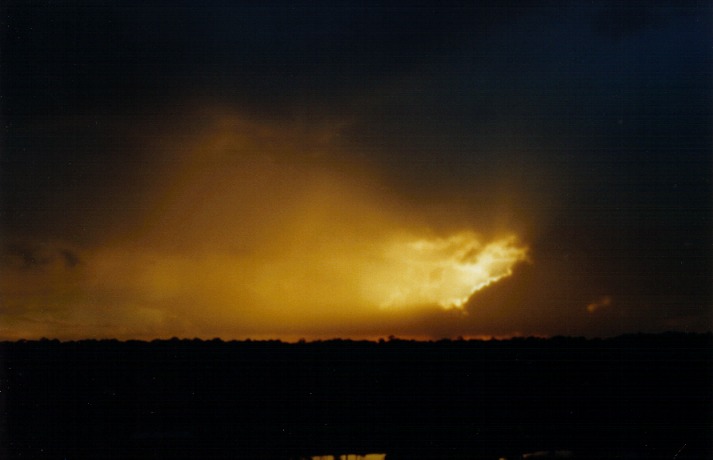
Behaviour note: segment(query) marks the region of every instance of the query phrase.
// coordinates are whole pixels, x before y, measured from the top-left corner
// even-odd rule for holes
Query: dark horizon
[[[294,340],[286,340],[278,337],[266,338],[225,339],[218,337],[159,337],[148,339],[95,338],[63,339],[51,337],[29,338],[22,338],[11,340],[0,340],[0,343],[26,343],[45,342],[68,343],[97,342],[107,342],[124,343],[131,342],[148,344],[152,343],[191,342],[250,343],[276,343],[288,345],[305,344],[318,344],[334,342],[347,342],[377,344],[396,342],[422,344],[427,344],[457,342],[511,342],[534,341],[558,341],[562,340],[590,342],[615,341],[633,338],[649,338],[664,337],[668,338],[685,337],[700,337],[713,336],[713,331],[698,332],[669,330],[661,332],[632,332],[610,336],[575,336],[561,335],[545,336],[539,335],[498,337],[494,336],[464,337],[460,336],[422,339],[390,335],[385,337],[371,338],[361,338],[339,337],[309,339],[301,338]]]
[[[419,342],[396,340],[380,342],[334,341],[290,344],[277,342],[172,341],[0,342],[0,356],[3,360],[0,401],[5,407],[0,423],[0,453],[9,459],[31,458],[144,459],[148,458],[197,459],[296,460],[318,455],[385,453],[387,460],[477,459],[524,458],[523,454],[538,452],[578,459],[635,458],[670,460],[704,459],[713,455],[713,372],[713,334],[637,334],[599,341],[573,338]]]

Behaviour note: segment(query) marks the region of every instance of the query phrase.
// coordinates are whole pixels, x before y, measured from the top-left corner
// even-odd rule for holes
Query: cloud
[[[10,242],[4,242],[0,256],[0,265],[10,268],[30,270],[42,270],[52,268],[57,268],[57,265],[64,265],[64,267],[70,269],[76,267],[81,261],[79,254],[74,250],[61,245],[55,242],[37,242],[29,240],[17,240]]]
[[[437,304],[446,309],[455,308],[463,308],[468,300],[478,291],[512,274],[514,265],[527,259],[527,249],[513,236],[500,238],[484,244],[479,236],[472,232],[461,232],[444,237],[430,237],[397,241],[388,248],[387,261],[369,284],[370,290],[379,292],[382,305],[388,307],[419,304]]]
[[[607,309],[612,306],[612,298],[609,296],[602,296],[602,297],[588,304],[586,308],[587,311],[592,314],[602,310]]]
[[[61,241],[36,247],[28,244],[12,246],[8,252],[10,270],[2,276],[0,287],[7,306],[2,315],[11,323],[1,334],[52,335],[71,339],[82,335],[136,337],[164,336],[243,337],[324,337],[325,331],[337,331],[343,336],[374,334],[386,321],[393,325],[425,310],[439,310],[438,305],[460,307],[477,290],[512,274],[512,266],[525,259],[526,245],[511,232],[493,231],[486,218],[480,226],[473,217],[449,212],[446,204],[435,215],[416,201],[405,201],[393,194],[367,162],[360,163],[339,143],[340,123],[262,122],[249,120],[231,111],[210,111],[188,134],[169,129],[152,143],[154,159],[144,165],[151,168],[153,183],[145,187],[141,207],[128,214],[104,216],[113,231],[79,251]],[[386,304],[399,307],[396,311],[383,311]],[[118,194],[114,199],[120,202],[126,198]],[[39,265],[43,270],[26,270]]]
[[[79,256],[76,252],[66,249],[61,249],[60,253],[67,268],[73,268],[80,264],[81,260]]]
[[[52,256],[40,245],[24,241],[18,241],[20,242],[5,243],[2,256],[3,265],[14,267],[18,267],[26,269],[36,269],[48,265],[52,260]]]

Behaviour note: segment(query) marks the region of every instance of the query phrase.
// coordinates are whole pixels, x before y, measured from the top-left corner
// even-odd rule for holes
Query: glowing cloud
[[[600,310],[610,307],[612,304],[612,298],[609,296],[604,296],[599,299],[588,304],[586,308],[587,312],[594,313]]]
[[[349,336],[376,336],[388,325],[405,323],[429,308],[462,309],[475,292],[511,274],[514,266],[527,258],[527,248],[508,232],[499,233],[488,226],[488,213],[459,217],[443,204],[436,216],[412,201],[405,203],[380,182],[379,172],[363,165],[344,161],[346,147],[336,142],[339,127],[306,127],[249,121],[241,117],[218,114],[176,141],[169,135],[155,136],[157,162],[145,165],[153,172],[142,193],[142,206],[127,220],[107,218],[112,235],[95,245],[75,248],[68,242],[57,242],[43,251],[20,245],[11,246],[1,261],[7,271],[0,279],[0,292],[4,297],[0,338],[29,338],[43,336],[65,338],[100,337],[139,338],[169,337],[282,338]]]
[[[484,244],[474,232],[461,232],[445,238],[426,238],[394,242],[388,246],[383,266],[375,272],[372,285],[373,292],[382,307],[437,304],[446,309],[462,308],[474,293],[503,278],[511,275],[514,265],[527,258],[527,248],[519,244],[514,236],[509,236]]]

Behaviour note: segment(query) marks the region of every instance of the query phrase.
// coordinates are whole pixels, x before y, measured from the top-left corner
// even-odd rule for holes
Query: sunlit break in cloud
[[[509,236],[485,244],[474,232],[462,232],[443,238],[425,238],[395,242],[388,247],[384,267],[389,273],[379,273],[378,277],[382,280],[376,290],[382,299],[380,304],[385,307],[427,304],[437,304],[446,309],[462,308],[475,292],[503,278],[511,275],[514,266],[527,258],[527,248],[519,243],[515,237]]]

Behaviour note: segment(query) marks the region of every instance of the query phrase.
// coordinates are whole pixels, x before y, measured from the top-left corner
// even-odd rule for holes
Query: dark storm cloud
[[[81,259],[78,253],[71,249],[50,246],[50,245],[26,241],[4,242],[2,254],[2,265],[10,269],[33,270],[41,270],[58,262],[66,269],[70,269],[74,268],[81,263]]]
[[[369,7],[318,7],[298,2],[288,8],[240,4],[234,6],[205,4],[167,7],[158,5],[105,5],[97,7],[72,4],[53,7],[7,7],[9,19],[4,41],[8,44],[4,56],[10,69],[4,67],[9,110],[26,111],[33,107],[62,111],[68,108],[105,104],[104,111],[119,108],[130,110],[150,100],[166,98],[190,89],[263,109],[286,104],[288,100],[307,98],[307,103],[323,97],[309,92],[322,92],[399,72],[416,65],[425,57],[439,55],[445,48],[459,44],[449,30],[483,25],[483,19],[472,25],[453,12],[431,8]]]
[[[709,146],[711,48],[699,45],[711,40],[710,16],[704,7],[658,2],[625,6],[614,4],[595,7],[577,2],[486,2],[470,7],[419,5],[410,8],[400,3],[326,6],[309,2],[269,7],[246,3],[234,6],[219,1],[198,6],[184,2],[169,9],[162,3],[91,3],[83,4],[34,5],[8,4],[3,39],[3,107],[7,121],[5,158],[22,170],[14,177],[29,176],[55,158],[80,160],[56,165],[58,182],[72,181],[87,164],[115,166],[114,158],[137,150],[87,124],[49,139],[26,126],[39,115],[89,114],[88,123],[119,112],[130,119],[146,111],[179,112],[191,98],[211,98],[265,116],[299,117],[312,113],[356,118],[351,139],[395,170],[397,176],[413,187],[432,174],[439,186],[454,180],[458,187],[493,176],[517,164],[548,163],[575,173],[575,182],[594,173],[608,178],[631,177],[632,172],[619,166],[636,168],[651,158],[663,168],[705,171],[706,156],[699,150]],[[606,25],[623,39],[619,42],[597,41],[597,36]],[[690,160],[678,162],[678,155],[689,155]]]
[[[310,116],[360,119],[373,116],[373,105],[362,106],[363,99],[382,98],[383,86],[403,85],[402,79],[415,75],[418,83],[426,75],[439,72],[440,61],[475,41],[522,11],[506,6],[485,5],[479,8],[438,8],[426,5],[412,8],[399,4],[319,6],[308,2],[270,7],[246,3],[235,5],[220,2],[196,5],[186,3],[178,5],[97,2],[54,4],[11,2],[5,6],[2,63],[4,131],[2,180],[6,223],[20,232],[58,227],[75,238],[91,238],[102,225],[89,217],[99,207],[114,206],[113,215],[141,205],[139,179],[149,167],[138,137],[189,110],[198,102],[207,100],[238,107],[240,111],[267,118]],[[422,124],[433,116],[420,111],[404,125],[410,135],[425,131],[426,137],[407,144],[406,149],[421,143],[434,144],[432,130],[423,130]],[[393,134],[388,123],[374,133],[357,131],[354,136],[373,148],[372,140]],[[407,96],[410,107],[423,102]],[[372,132],[379,119],[365,128]],[[183,123],[190,131],[190,120]],[[384,154],[379,148],[373,156]]]
[[[269,6],[246,2],[164,3],[103,2],[35,4],[12,2],[5,7],[7,27],[3,29],[4,54],[3,78],[6,95],[5,110],[12,113],[59,112],[87,109],[101,113],[123,110],[133,112],[152,102],[182,104],[172,98],[198,94],[249,107],[258,113],[272,114],[307,104],[338,111],[353,107],[352,90],[373,90],[374,83],[412,73],[437,72],[436,64],[486,38],[492,30],[523,15],[532,16],[530,2],[484,2],[473,6],[418,4],[399,2],[343,2],[324,4],[301,2]]]
[[[59,250],[65,265],[68,268],[73,268],[80,264],[81,260],[76,252],[66,249]]]
[[[146,159],[139,156],[142,151],[137,133],[141,129],[141,120],[127,121],[113,117],[98,115],[51,117],[41,111],[28,117],[6,116],[0,179],[2,183],[1,201],[3,212],[3,224],[13,232],[26,236],[40,235],[49,236],[62,234],[76,241],[90,240],[104,230],[105,221],[94,217],[110,215],[121,216],[142,206],[140,198],[147,173]]]
[[[17,267],[25,269],[30,269],[39,268],[47,265],[52,262],[52,258],[40,246],[25,242],[17,242],[15,243],[9,243],[5,245],[3,253],[4,265],[11,267]]]
[[[456,203],[485,229],[505,213],[526,230],[536,267],[518,274],[521,284],[536,289],[560,283],[537,300],[510,288],[510,318],[521,303],[532,307],[518,329],[539,318],[543,331],[558,327],[555,317],[565,304],[582,313],[588,304],[607,295],[615,300],[620,323],[632,328],[645,317],[647,328],[661,319],[682,317],[710,321],[711,289],[713,129],[713,8],[701,2],[532,2],[480,2],[470,5],[392,2],[285,3],[181,2],[8,2],[2,8],[2,133],[0,214],[4,232],[19,237],[57,238],[97,244],[154,209],[155,184],[165,184],[163,164],[172,162],[165,146],[156,147],[169,133],[176,145],[192,143],[210,121],[197,107],[216,105],[256,120],[334,122],[343,126],[328,145],[364,159],[383,175],[385,184],[406,203],[428,203],[448,214]],[[13,263],[35,267],[42,259],[33,248],[14,248]],[[499,332],[508,333],[508,319],[486,308]],[[69,268],[78,264],[74,252],[52,254]]]

